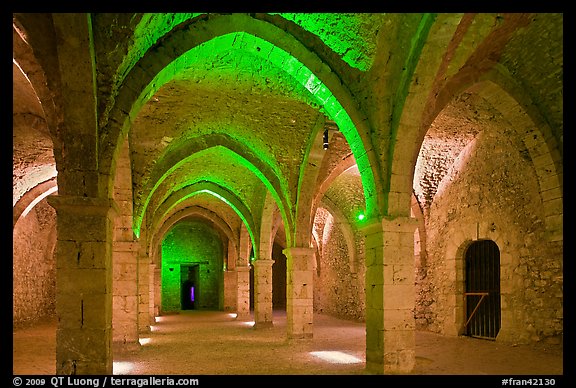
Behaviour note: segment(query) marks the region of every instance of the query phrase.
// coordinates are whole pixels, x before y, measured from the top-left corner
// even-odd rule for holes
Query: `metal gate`
[[[465,290],[466,311],[465,334],[469,336],[490,339],[495,339],[499,331],[501,318],[500,293],[500,253],[497,244],[491,240],[480,240],[472,243],[468,248],[465,255],[466,269],[466,283]]]

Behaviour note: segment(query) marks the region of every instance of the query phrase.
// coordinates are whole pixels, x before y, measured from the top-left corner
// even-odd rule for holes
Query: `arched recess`
[[[527,105],[528,111],[509,93],[492,80],[502,79],[502,72],[498,71],[491,75],[487,75],[487,80],[479,82],[467,90],[477,94],[493,105],[515,129],[529,154],[532,165],[536,174],[540,189],[540,194],[545,213],[545,222],[548,232],[549,241],[563,242],[563,171],[562,156],[559,148],[555,141],[550,128],[539,114],[532,109],[534,104]]]
[[[410,216],[411,207],[412,185],[415,166],[425,131],[423,130],[422,117],[434,102],[429,100],[429,96],[433,93],[438,74],[446,70],[442,67],[444,58],[437,53],[446,51],[446,47],[451,47],[453,43],[452,38],[461,20],[462,14],[434,15],[424,14],[406,60],[405,68],[396,97],[397,102],[392,117],[388,175],[389,185],[386,191],[387,196],[385,214],[391,216]]]
[[[537,106],[523,89],[507,72],[505,68],[488,59],[479,59],[478,62],[467,64],[442,87],[437,90],[435,100],[429,100],[426,108],[422,110],[422,119],[416,131],[402,131],[402,137],[398,136],[395,149],[412,149],[408,152],[394,153],[393,163],[398,169],[410,166],[413,175],[418,155],[425,135],[433,121],[454,97],[464,92],[473,93],[483,98],[502,114],[518,134],[529,154],[540,185],[541,195],[546,211],[546,222],[549,232],[549,241],[562,241],[563,236],[562,221],[563,192],[562,179],[562,154],[551,129],[546,120],[538,110]],[[390,182],[394,192],[408,192],[408,184],[412,193],[412,181],[401,179],[393,173]]]
[[[51,45],[45,41],[54,37],[45,33],[51,29],[41,29],[40,25],[52,24],[48,16],[34,17],[34,24],[43,33],[30,36],[24,24],[28,24],[26,19],[30,16],[19,14],[13,14],[13,61],[19,67],[30,83],[40,103],[44,116],[43,118],[46,123],[56,150],[60,149],[57,135],[58,121],[58,108],[54,96],[55,94],[49,87],[47,76],[42,65],[36,58],[35,51],[48,49]],[[61,152],[54,152],[54,156],[57,164],[61,162]],[[49,55],[40,58],[52,58]],[[36,42],[39,38],[43,42]]]
[[[314,214],[324,195],[330,186],[336,178],[346,171],[357,164],[356,163],[352,153],[346,157],[333,169],[329,173],[324,180],[315,186],[317,189],[314,194],[314,198],[312,208]],[[313,225],[313,216],[310,225],[311,230]]]
[[[348,251],[349,268],[351,273],[357,273],[357,256],[354,232],[352,227],[343,213],[339,209],[337,205],[332,202],[328,197],[323,197],[320,206],[325,207],[328,212],[333,215],[334,221],[331,227],[339,227],[344,237]],[[322,257],[317,257],[317,266],[320,267],[319,262]]]
[[[149,225],[156,225],[170,213],[170,211],[180,203],[198,194],[203,193],[211,195],[229,205],[242,220],[247,229],[247,231],[253,246],[258,246],[259,240],[259,226],[255,223],[249,210],[241,200],[227,189],[215,183],[207,181],[201,181],[190,185],[172,194],[154,211],[152,219]]]
[[[152,172],[145,192],[149,192],[142,206],[135,210],[134,225],[135,232],[139,232],[142,221],[149,210],[148,205],[162,183],[174,171],[201,152],[214,151],[220,148],[257,177],[266,187],[276,202],[284,219],[288,224],[292,226],[291,207],[287,201],[284,190],[275,173],[269,165],[258,157],[256,152],[240,142],[225,134],[213,134],[191,139],[174,149],[169,151],[166,156],[156,164]]]
[[[160,221],[152,230],[154,231],[147,247],[147,252],[155,252],[161,243],[163,237],[173,225],[184,219],[198,219],[207,222],[229,240],[233,244],[226,244],[223,251],[232,247],[234,251],[228,256],[233,257],[238,257],[239,241],[238,236],[231,230],[229,226],[219,215],[212,211],[198,206],[192,206],[181,210]],[[161,264],[157,255],[153,255],[154,264],[159,268]]]
[[[415,70],[419,75],[418,82],[411,85],[408,94],[413,97],[406,100],[398,126],[402,126],[405,130],[397,132],[391,154],[393,155],[390,179],[390,191],[402,199],[398,203],[396,212],[402,212],[398,206],[405,208],[402,204],[409,204],[408,197],[412,189],[412,179],[405,178],[405,171],[411,171],[410,178],[413,177],[416,161],[425,135],[431,124],[438,115],[454,97],[467,90],[474,91],[473,85],[490,81],[508,94],[502,106],[498,98],[503,96],[493,95],[494,89],[486,94],[486,99],[506,117],[518,114],[529,116],[532,122],[530,126],[540,133],[537,137],[544,140],[548,147],[549,159],[555,165],[553,175],[561,175],[562,165],[561,152],[547,122],[524,88],[509,75],[506,69],[495,60],[515,29],[526,26],[528,14],[509,14],[506,18],[508,23],[496,28],[485,28],[493,23],[491,17],[482,14],[483,20],[479,22],[476,17],[471,25],[469,16],[462,18],[464,30],[476,28],[485,29],[490,33],[481,33],[481,43],[463,47],[460,40],[466,32],[457,34],[449,41],[443,42],[439,40],[433,44],[426,44],[420,56],[420,66],[427,66],[430,70]],[[451,63],[454,58],[450,55],[438,59],[435,49],[437,43],[451,48],[447,52],[453,52],[456,48],[461,52],[460,57],[466,58],[465,63]],[[461,18],[457,15],[441,15],[442,18]],[[459,70],[453,74],[449,72],[450,66]],[[426,74],[427,85],[423,80],[422,74]],[[394,201],[389,200],[390,207],[394,205]],[[535,134],[530,132],[527,139]],[[453,35],[445,34],[448,39]],[[437,20],[432,28],[439,24]],[[554,187],[562,187],[560,183]],[[524,129],[517,127],[520,132]]]
[[[514,99],[493,82],[484,81],[476,83],[454,98],[454,102],[465,101],[460,110],[452,110],[439,116],[439,123],[448,116],[455,117],[454,112],[460,112],[460,118],[471,117],[479,118],[477,124],[481,129],[451,164],[450,173],[444,177],[434,198],[433,211],[430,215],[427,242],[429,250],[428,279],[439,284],[439,278],[454,286],[432,292],[436,301],[437,316],[432,326],[437,325],[445,334],[458,335],[463,332],[465,325],[464,255],[466,242],[487,239],[495,241],[501,253],[500,271],[502,282],[502,326],[497,341],[526,341],[547,336],[552,340],[561,331],[562,311],[562,275],[562,254],[561,241],[553,238],[555,231],[561,239],[562,231],[554,228],[548,221],[553,204],[544,206],[545,196],[535,160],[522,134],[527,133],[530,140],[536,140],[532,133],[533,125]],[[471,122],[463,121],[467,127],[473,126]],[[541,272],[546,279],[541,283]],[[466,109],[474,116],[467,116]],[[556,186],[558,196],[561,190]]]
[[[110,119],[100,135],[100,167],[107,173],[113,168],[118,150],[118,139],[129,130],[131,123],[142,107],[158,89],[182,69],[195,54],[194,48],[204,46],[208,51],[237,49],[246,50],[272,63],[289,74],[310,92],[310,99],[334,121],[346,137],[356,158],[360,170],[367,201],[367,210],[370,215],[378,214],[382,206],[382,195],[380,173],[377,160],[370,145],[368,128],[363,117],[357,110],[353,99],[339,78],[331,71],[329,66],[308,50],[292,36],[272,24],[241,14],[233,14],[206,18],[199,18],[181,25],[160,39],[162,50],[150,49],[128,73],[121,88],[115,105],[110,112]]]
[[[438,106],[433,117],[437,116],[449,101],[449,96],[453,97],[465,91],[479,96],[488,102],[494,109],[498,110],[516,132],[530,156],[531,163],[536,173],[540,188],[540,194],[545,211],[545,220],[549,233],[549,241],[563,241],[563,175],[562,154],[549,126],[527,94],[522,92],[522,88],[508,75],[502,66],[494,66],[491,71],[471,76],[472,69],[461,70],[466,76],[461,75],[452,80],[439,94],[439,101],[446,101],[445,105]],[[427,118],[425,123],[431,119]]]

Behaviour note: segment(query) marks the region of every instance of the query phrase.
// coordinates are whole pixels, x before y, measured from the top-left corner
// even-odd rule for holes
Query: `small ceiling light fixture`
[[[325,150],[329,148],[328,137],[328,128],[324,129],[323,140],[323,149]]]

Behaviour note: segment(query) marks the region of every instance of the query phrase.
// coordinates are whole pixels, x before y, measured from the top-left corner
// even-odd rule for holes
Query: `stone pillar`
[[[263,328],[273,326],[272,291],[272,266],[275,260],[267,259],[269,260],[259,259],[253,262],[254,268],[254,312],[255,328]]]
[[[233,312],[237,310],[237,275],[235,270],[236,266],[237,248],[231,240],[229,239],[226,262],[224,266],[224,272],[223,276],[224,288],[223,305],[224,311],[228,311]]]
[[[414,315],[415,299],[414,232],[417,225],[416,220],[408,217],[399,217],[391,220],[374,221],[362,229],[365,237],[366,250],[365,255],[366,277],[366,370],[372,373],[381,374],[411,373],[415,365],[415,322]]]
[[[287,279],[286,292],[287,330],[288,338],[294,339],[305,338],[312,338],[313,334],[313,270],[315,255],[315,249],[306,247],[293,247],[284,249],[283,252],[287,258]]]
[[[148,291],[149,295],[148,308],[148,318],[149,326],[155,324],[155,319],[157,312],[155,307],[156,303],[155,296],[155,290],[154,283],[155,275],[157,268],[155,264],[151,262],[149,270],[149,284]]]
[[[56,313],[58,317],[56,337],[56,375],[112,375],[112,235],[113,217],[117,211],[113,202],[108,199],[77,196],[60,196],[50,195],[48,199],[49,204],[56,209],[58,238],[56,256]]]
[[[138,269],[138,329],[139,333],[148,333],[150,330],[150,306],[149,308],[150,300],[150,286],[151,288],[150,280],[151,264],[149,256],[144,253],[139,254]]]
[[[154,315],[155,317],[160,315],[162,310],[161,305],[161,278],[162,280],[161,271],[161,267],[156,267],[153,274],[154,278],[153,288],[154,298]]]
[[[236,269],[237,279],[237,319],[250,319],[250,265],[237,265]]]
[[[236,271],[228,269],[224,271],[223,282],[224,280],[224,311],[237,311],[237,306],[236,304],[238,291],[237,284],[237,275]]]
[[[138,322],[138,242],[116,241],[113,244],[113,342],[115,347],[120,347],[128,350],[132,350],[139,347]]]

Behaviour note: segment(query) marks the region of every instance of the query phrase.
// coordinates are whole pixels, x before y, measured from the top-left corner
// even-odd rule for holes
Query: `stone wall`
[[[162,312],[179,311],[181,307],[181,266],[189,264],[199,264],[199,279],[197,301],[195,308],[204,309],[220,309],[220,295],[223,291],[223,255],[222,242],[217,232],[202,222],[196,221],[180,221],[165,236],[162,243]]]
[[[13,322],[15,327],[34,323],[46,317],[55,317],[56,267],[54,254],[56,239],[56,212],[44,199],[37,204],[27,215],[20,218],[13,229]]]
[[[416,327],[444,334],[462,334],[464,320],[463,299],[465,266],[464,261],[465,248],[473,241],[480,239],[490,239],[496,242],[500,250],[501,278],[501,328],[497,339],[508,342],[523,343],[543,341],[559,343],[563,331],[562,266],[562,245],[548,241],[543,208],[538,182],[530,160],[514,143],[514,132],[503,128],[486,127],[462,152],[456,160],[455,167],[442,180],[430,209],[430,216],[426,220],[427,266],[419,272],[422,276],[417,279]]]
[[[322,228],[317,235],[323,236],[320,242],[322,246],[318,250],[317,266],[314,276],[314,311],[345,319],[360,321],[364,321],[365,315],[364,268],[364,263],[363,259],[358,260],[358,253],[354,254],[358,262],[352,263],[350,259],[350,253],[343,234],[337,224],[333,222],[333,218],[325,209],[319,208],[316,219],[315,228]],[[363,246],[364,242],[356,238],[356,246]]]

